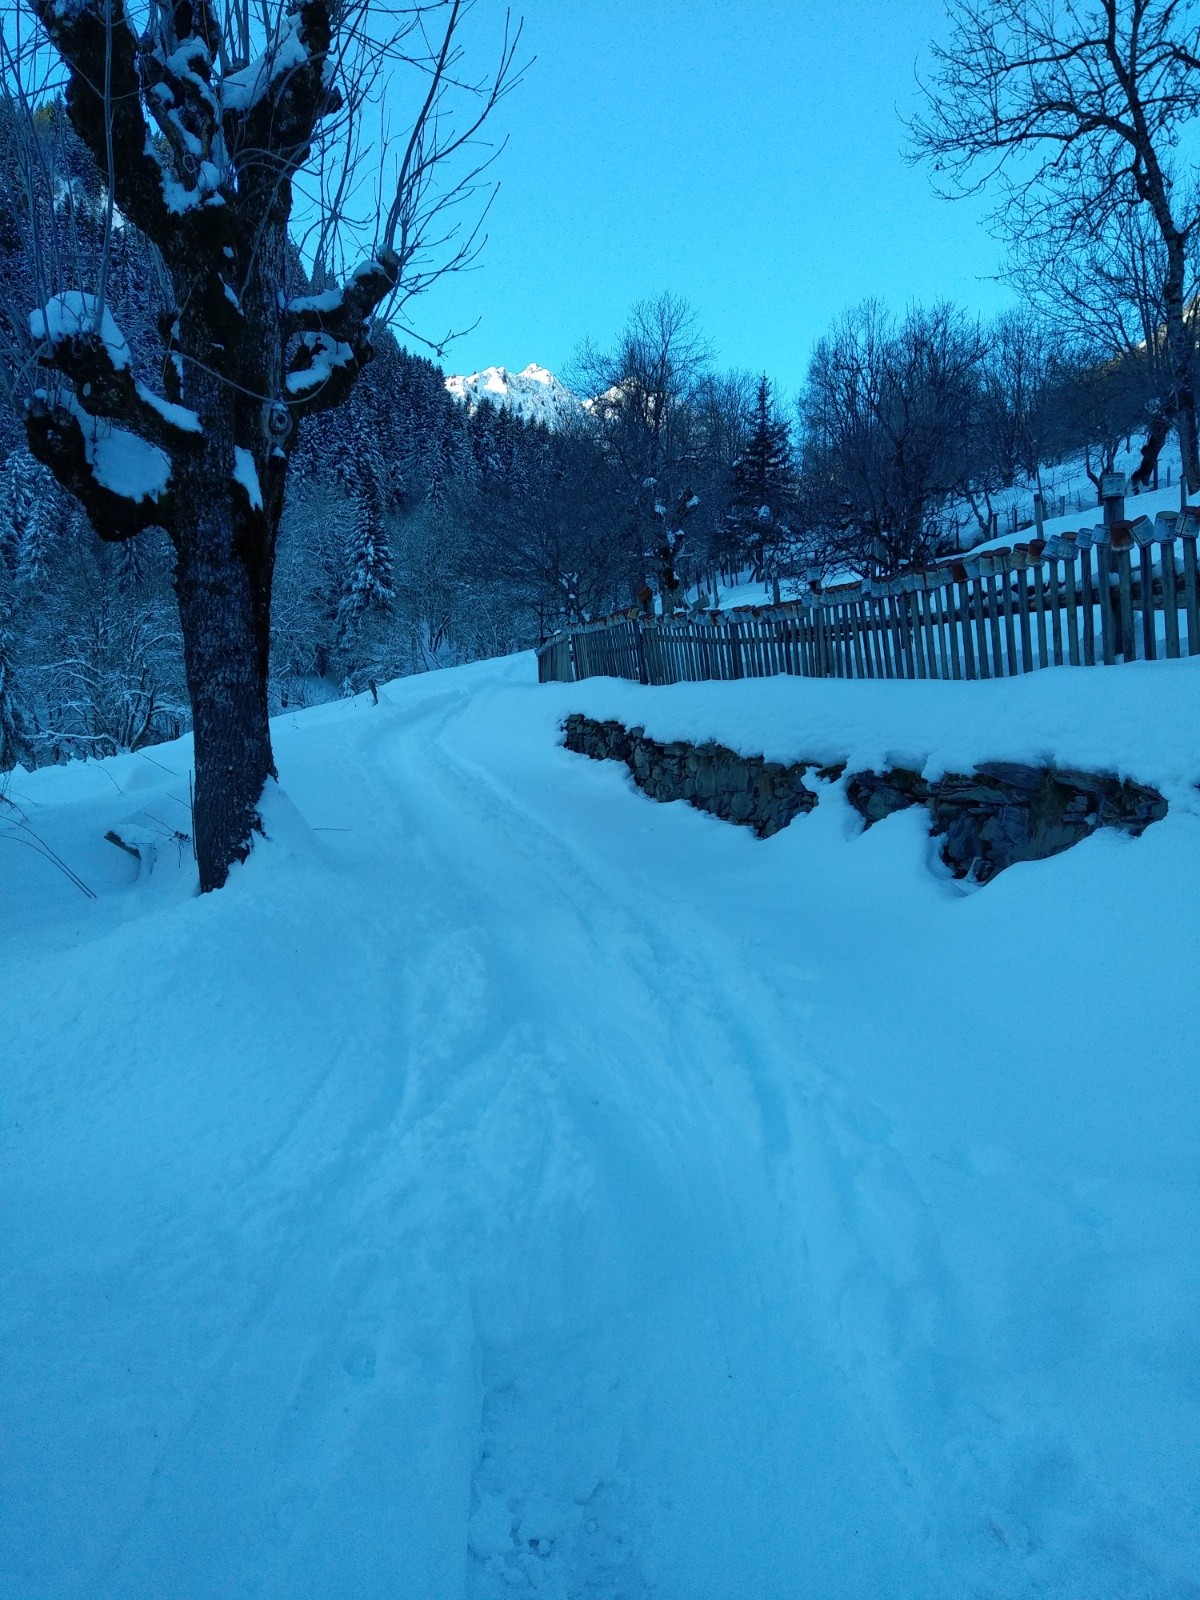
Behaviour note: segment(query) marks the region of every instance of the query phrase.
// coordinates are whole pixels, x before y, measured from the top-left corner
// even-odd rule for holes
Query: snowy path
[[[1186,942],[1200,879],[1196,818],[1172,819],[1136,845],[1104,838],[964,901],[926,871],[916,819],[902,816],[857,840],[838,796],[767,845],[683,808],[650,805],[616,771],[565,754],[554,741],[567,690],[538,691],[520,660],[390,685],[381,704],[332,707],[277,727],[282,781],[267,847],[222,895],[192,902],[167,866],[142,886],[100,851],[93,906],[52,875],[16,881],[46,920],[31,944],[0,934],[0,1038],[4,1039],[0,1595],[20,1598],[486,1600],[513,1595],[672,1600],[1192,1595],[1197,1558],[1194,1256],[1182,1221],[1195,1201],[1193,1047],[1168,1016],[1147,1047],[1162,1083],[1120,1086],[1124,1042],[1104,988],[1087,995],[1102,1054],[1087,1046],[1089,1128],[1080,1126],[1081,1059],[1052,1062],[1067,1038],[970,981],[1048,911],[1085,930],[1110,898],[1155,894],[1145,920],[1166,938],[1146,959],[1166,994],[1185,993],[1196,950]],[[145,774],[133,758],[68,793],[57,773],[25,781],[60,852],[84,846]]]

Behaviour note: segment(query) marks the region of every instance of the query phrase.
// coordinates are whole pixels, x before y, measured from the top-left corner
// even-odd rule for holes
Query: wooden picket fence
[[[991,552],[980,552],[898,577],[819,589],[781,605],[673,617],[646,617],[632,611],[556,634],[538,650],[540,681],[573,681],[604,674],[653,684],[794,674],[813,677],[977,679],[1013,675],[1052,665],[1093,665],[1200,654],[1200,591],[1196,563],[1200,511],[1192,510],[1118,522]]]

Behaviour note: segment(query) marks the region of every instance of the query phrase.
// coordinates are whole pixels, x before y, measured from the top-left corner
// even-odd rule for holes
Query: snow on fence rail
[[[1087,529],[950,561],[924,571],[815,591],[792,603],[696,616],[644,617],[633,611],[557,634],[538,649],[540,681],[573,681],[601,674],[653,684],[791,674],[818,677],[971,679],[1013,675],[1052,665],[1090,665],[1200,654],[1200,590],[1197,573],[1198,510]]]

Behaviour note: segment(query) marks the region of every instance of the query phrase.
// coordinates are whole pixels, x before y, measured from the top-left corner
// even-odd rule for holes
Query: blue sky
[[[446,369],[466,372],[495,362],[519,369],[533,359],[561,372],[585,334],[604,344],[615,336],[632,301],[668,288],[692,302],[722,364],[767,371],[786,392],[798,387],[813,343],[841,308],[870,295],[896,306],[948,296],[986,314],[1011,302],[1008,292],[992,280],[1001,263],[978,201],[947,203],[933,194],[927,172],[904,162],[902,117],[916,102],[916,67],[931,37],[945,29],[940,0],[525,0],[526,51],[538,57],[523,85],[501,106],[496,125],[510,140],[497,168],[502,187],[488,224],[489,240],[476,270],[439,285],[418,311],[417,326],[435,336],[480,318],[478,329],[449,348]],[[482,0],[475,17],[481,37],[503,13],[496,0]]]

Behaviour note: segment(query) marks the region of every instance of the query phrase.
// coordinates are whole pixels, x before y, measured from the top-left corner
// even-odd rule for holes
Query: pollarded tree
[[[24,65],[51,46],[66,69],[66,110],[104,184],[109,222],[139,231],[161,263],[160,363],[143,378],[105,297],[109,249],[90,288],[64,282],[31,312],[30,331],[44,378],[25,408],[30,449],[81,503],[100,538],[119,542],[161,525],[170,535],[195,742],[195,831],[201,890],[216,888],[251,846],[264,785],[274,772],[267,701],[272,575],[288,465],[304,418],[344,402],[372,350],[372,331],[384,314],[472,256],[476,234],[455,235],[446,208],[472,195],[485,160],[452,167],[517,74],[508,26],[495,71],[474,85],[463,77],[461,27],[471,0],[416,0],[385,11],[360,0],[270,0],[219,7],[206,0],[149,0],[134,22],[122,0],[29,0],[43,33]],[[361,163],[377,158],[395,177],[394,196],[356,270],[335,275],[362,183]],[[361,142],[361,113],[380,99],[391,69],[409,68],[418,88],[406,142],[373,153]],[[312,293],[298,266],[305,250],[322,291]],[[456,124],[453,97],[465,93],[470,108]],[[23,58],[8,55],[10,78]]]

